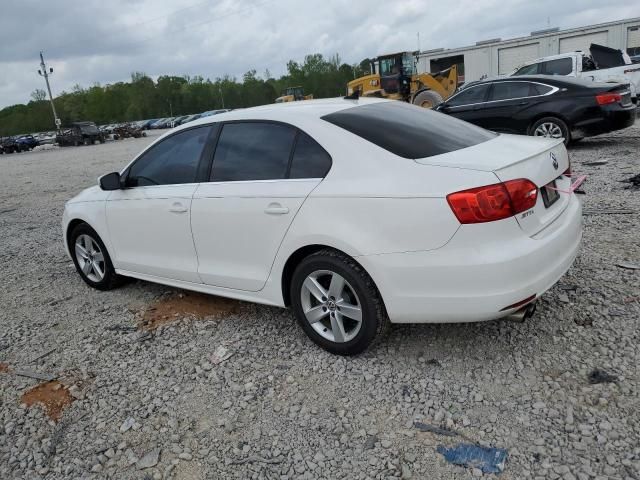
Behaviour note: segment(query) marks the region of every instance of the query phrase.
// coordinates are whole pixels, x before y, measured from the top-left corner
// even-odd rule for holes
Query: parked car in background
[[[133,137],[134,138],[146,137],[147,135],[145,131],[139,128],[139,122],[132,122],[130,123],[124,123],[119,125],[113,129],[113,139],[116,140]]]
[[[169,124],[170,128],[174,128],[181,124],[183,120],[189,116],[190,115],[180,115],[179,117],[175,117]]]
[[[6,153],[8,154],[13,153],[17,153],[22,152],[28,150],[27,146],[17,141],[17,137],[7,137],[0,139],[0,143],[2,146],[2,153]]]
[[[179,125],[183,125],[192,121],[196,120],[201,117],[201,114],[192,114],[194,115],[190,115],[184,118],[180,121]]]
[[[105,140],[104,133],[100,131],[94,122],[86,121],[84,122],[76,122],[72,124],[71,128],[61,131],[56,137],[56,142],[61,146],[69,146],[88,145],[93,144],[97,141],[104,144]]]
[[[16,142],[20,145],[23,151],[30,150],[38,146],[38,141],[34,136],[29,134],[30,135],[23,135],[16,138]]]
[[[205,117],[227,112],[232,110],[228,109],[218,109],[216,110],[212,110],[204,112],[201,115],[201,117]]]
[[[357,100],[334,99],[284,103],[235,111],[195,121],[163,135],[118,172],[111,173],[67,203],[63,215],[64,246],[82,279],[92,287],[105,290],[115,287],[121,275],[212,294],[283,307],[290,305],[306,335],[325,349],[345,356],[363,351],[388,323],[430,323],[483,321],[509,316],[521,320],[533,314],[535,300],[559,280],[572,264],[581,243],[581,204],[574,193],[557,193],[570,187],[569,160],[563,141],[497,134],[423,108],[402,102],[370,98]]]
[[[140,122],[139,128],[143,130],[148,130],[152,124],[159,120],[160,119],[148,119]]]
[[[151,129],[154,129],[165,128],[161,125],[164,125],[166,121],[170,119],[172,117],[166,117],[157,120],[149,125],[150,130]]]
[[[582,138],[628,127],[635,122],[635,107],[632,103],[629,85],[593,82],[580,79],[534,75],[502,78],[478,82],[460,91],[438,106],[436,110],[493,131],[556,138],[564,138],[565,144]]]
[[[541,58],[526,63],[513,72],[511,76],[532,75],[537,74],[576,77],[598,82],[605,82],[628,83],[630,87],[632,103],[637,104],[637,94],[640,90],[640,66],[632,63],[626,52],[595,44],[590,45],[590,55],[581,51],[570,52]]]
[[[54,144],[56,140],[56,132],[43,132],[36,135],[35,136],[39,145]]]

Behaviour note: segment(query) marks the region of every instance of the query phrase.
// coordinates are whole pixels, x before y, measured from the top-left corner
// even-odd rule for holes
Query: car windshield
[[[363,138],[398,156],[413,159],[424,158],[446,153],[476,145],[494,138],[496,134],[471,124],[444,114],[398,101],[389,101],[360,106],[343,110],[323,116],[322,119]]]

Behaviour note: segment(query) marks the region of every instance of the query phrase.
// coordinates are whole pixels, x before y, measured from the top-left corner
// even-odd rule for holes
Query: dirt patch
[[[0,373],[7,373],[10,371],[9,366],[7,363],[4,363],[0,362]]]
[[[166,325],[186,317],[190,317],[198,319],[203,319],[207,317],[219,317],[239,312],[243,303],[239,301],[216,296],[209,295],[193,292],[177,292],[163,297],[153,303],[143,311],[140,324],[140,328],[146,330],[153,330],[161,326]]]
[[[68,407],[74,400],[74,398],[63,384],[58,381],[52,381],[37,385],[26,392],[22,395],[21,402],[30,407],[36,404],[42,405],[46,413],[52,420],[57,421],[59,420],[64,409]]]

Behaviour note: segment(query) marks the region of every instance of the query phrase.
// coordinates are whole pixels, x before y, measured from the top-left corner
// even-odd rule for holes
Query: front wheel
[[[69,237],[69,245],[74,264],[77,271],[85,282],[92,287],[101,290],[109,290],[117,286],[120,282],[120,278],[116,273],[106,248],[99,236],[88,224],[80,224],[74,228]]]
[[[417,94],[414,98],[412,104],[425,108],[433,108],[443,102],[442,96],[436,92],[431,90],[426,90]]]
[[[303,260],[295,270],[291,283],[292,306],[298,322],[312,341],[330,352],[341,355],[355,355],[365,350],[384,329],[389,321],[380,295],[373,281],[360,265],[351,258],[339,252],[326,249],[311,255]]]
[[[532,125],[529,131],[529,135],[556,139],[563,138],[565,146],[569,144],[571,140],[569,130],[565,122],[559,118],[555,117],[546,117],[538,120]]]

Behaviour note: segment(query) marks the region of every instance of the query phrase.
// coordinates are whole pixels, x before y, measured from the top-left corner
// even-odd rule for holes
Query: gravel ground
[[[526,323],[492,322],[477,324],[395,326],[377,346],[356,358],[336,358],[311,344],[286,310],[248,304],[200,320],[179,314],[156,330],[138,330],[142,310],[172,289],[136,281],[108,293],[89,289],[75,272],[61,245],[60,220],[64,202],[104,173],[118,169],[151,138],[0,156],[0,478],[155,478],[356,479],[375,478],[464,479],[483,475],[481,471],[448,464],[435,448],[468,441],[509,450],[502,479],[640,479],[639,347],[640,271],[617,267],[618,262],[640,263],[640,189],[626,189],[622,180],[640,172],[640,127],[625,131],[585,140],[571,149],[574,170],[590,175],[585,190],[585,235],[581,252],[571,271],[540,300],[536,316]],[[55,376],[63,383],[45,386],[69,405],[56,423],[39,406],[27,407],[20,398],[43,381],[16,375],[20,369]],[[417,430],[415,420],[457,432],[455,436]],[[588,375],[596,368],[615,376],[615,381],[591,384]],[[223,345],[234,355],[217,366],[211,354]],[[606,165],[588,165],[606,158]]]

